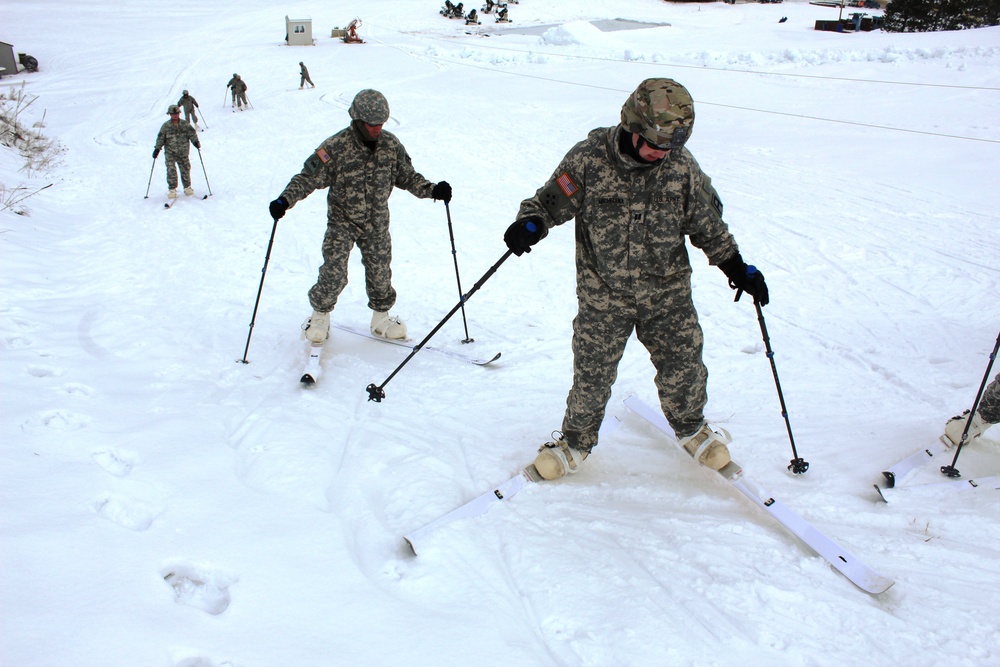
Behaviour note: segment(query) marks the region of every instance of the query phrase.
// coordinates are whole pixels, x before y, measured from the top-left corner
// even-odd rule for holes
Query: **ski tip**
[[[408,547],[411,554],[415,557],[418,555],[416,550],[414,546],[409,537],[404,536],[404,541]]]
[[[895,474],[890,471],[883,471],[882,474],[885,480],[886,486],[888,488],[894,488],[895,484]]]
[[[312,386],[316,384],[315,378],[311,374],[307,373],[300,378],[300,383],[305,386]]]
[[[873,484],[874,488],[878,494],[878,495],[882,502],[888,504],[888,500],[883,493],[882,489],[877,484]]]

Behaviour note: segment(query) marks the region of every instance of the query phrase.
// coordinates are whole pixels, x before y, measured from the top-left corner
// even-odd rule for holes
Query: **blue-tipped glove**
[[[270,214],[274,220],[282,219],[289,206],[287,202],[282,198],[280,197],[270,203],[269,209]]]
[[[542,235],[543,224],[538,218],[522,218],[517,220],[509,226],[504,235],[504,241],[506,245],[515,255],[520,256],[524,253],[531,251],[530,246],[534,245],[541,239]]]
[[[719,264],[720,268],[728,278],[730,287],[737,290],[736,300],[738,301],[744,291],[750,294],[753,298],[755,303],[765,307],[769,302],[769,292],[763,274],[755,266],[746,264],[738,251],[733,257]]]

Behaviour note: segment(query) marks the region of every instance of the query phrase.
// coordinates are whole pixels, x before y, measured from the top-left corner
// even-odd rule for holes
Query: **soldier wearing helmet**
[[[188,90],[184,90],[177,103],[183,110],[184,114],[184,120],[194,125],[196,129],[200,129],[198,126],[198,118],[194,109],[200,107],[194,97],[190,95]]]
[[[397,299],[391,280],[391,246],[388,199],[394,188],[404,189],[419,198],[431,198],[451,202],[451,186],[445,181],[434,184],[416,171],[406,150],[395,135],[382,128],[389,118],[389,105],[382,93],[367,88],[356,95],[349,109],[350,125],[327,139],[306,159],[301,172],[293,177],[278,198],[270,203],[269,210],[275,220],[281,219],[287,210],[316,190],[327,187],[327,228],[322,248],[323,260],[317,280],[308,295],[313,312],[304,325],[305,335],[311,343],[323,343],[328,336],[331,312],[347,283],[349,255],[356,243],[361,252],[369,307],[373,312],[370,327],[372,334],[391,339],[406,338],[406,327],[401,318],[388,314]]]
[[[575,218],[578,313],[573,323],[574,375],[559,437],[541,447],[534,463],[543,478],[552,480],[575,471],[598,442],[598,432],[627,341],[633,331],[648,351],[656,371],[655,382],[663,411],[685,450],[703,464],[718,470],[729,462],[728,435],[705,423],[703,409],[707,402],[707,370],[702,359],[703,337],[691,293],[691,268],[684,240],[703,251],[711,264],[721,267],[733,288],[749,293],[760,306],[768,303],[768,291],[761,272],[745,264],[723,218],[723,205],[710,181],[686,147],[695,119],[693,100],[685,88],[671,79],[657,78],[644,80],[623,104],[619,125],[596,129],[569,151],[547,182],[520,206],[516,221],[505,231],[504,242],[517,256],[527,252],[554,227]]]
[[[153,159],[156,160],[161,150],[165,149],[166,176],[168,187],[168,198],[173,199],[177,196],[178,177],[177,173],[178,169],[186,196],[194,194],[191,182],[189,152],[190,144],[200,150],[200,144],[195,129],[186,121],[180,119],[181,108],[177,105],[169,105],[167,112],[170,119],[161,125],[153,151]]]
[[[299,63],[300,67],[300,89],[302,89],[307,82],[311,87],[315,88],[315,85],[311,79],[309,73],[308,69],[301,60]]]
[[[246,94],[248,87],[246,83],[242,79],[239,74],[235,73],[227,84],[227,89],[230,90],[232,98],[232,106],[234,111],[238,109],[242,111],[249,106]]]

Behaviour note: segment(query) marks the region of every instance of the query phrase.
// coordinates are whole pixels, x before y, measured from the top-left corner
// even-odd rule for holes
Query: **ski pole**
[[[781,409],[781,414],[784,419],[793,454],[793,458],[786,468],[796,474],[806,473],[810,464],[800,457],[797,452],[783,395],[774,360],[774,353],[771,347],[761,306],[755,301],[755,305],[757,316],[766,350],[766,355],[769,359]],[[738,290],[735,301],[738,301],[744,290]]]
[[[204,125],[206,130],[209,129],[206,118],[205,117],[203,111],[201,111],[200,106],[198,109],[201,114],[201,120]]]
[[[501,264],[513,254],[513,250],[509,250],[479,279],[468,293],[461,297],[460,301],[449,312],[427,335],[423,340],[413,347],[411,352],[395,370],[379,385],[369,384],[366,389],[369,395],[369,401],[381,402],[385,397],[384,388],[391,380],[423,347],[454,314],[497,270]]]
[[[450,212],[449,202],[445,203],[449,234],[455,269],[459,297],[462,298],[463,293],[460,280],[456,249]],[[463,322],[465,334],[465,338],[461,343],[470,343],[474,341],[469,334],[465,310],[463,301],[461,305]]]
[[[226,99],[229,95],[229,86],[227,86],[224,93],[224,100],[222,108],[224,109],[225,107],[225,103]]]
[[[954,478],[960,477],[960,473],[955,467],[959,456],[963,447],[966,443],[969,429],[978,409],[979,404],[990,375],[992,367],[1000,347],[1000,333],[990,355],[985,373],[960,439],[955,455],[951,464],[946,466],[942,466],[940,470],[945,475]]]
[[[143,199],[148,198],[151,185],[151,180],[153,173],[155,167],[156,157],[154,157],[150,172],[147,188],[146,194]]]
[[[275,217],[273,224],[262,270],[262,274],[253,312],[243,357],[240,361],[244,364],[248,364],[247,356],[261,296],[266,272],[275,236],[278,221]]]
[[[212,194],[210,184],[202,157],[201,153],[200,148],[197,148],[198,153],[201,164],[206,181],[207,186],[209,191],[209,196],[213,195]]]

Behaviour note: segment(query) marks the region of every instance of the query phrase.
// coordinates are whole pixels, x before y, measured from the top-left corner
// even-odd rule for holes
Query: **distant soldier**
[[[308,70],[304,63],[300,61],[299,63],[300,67],[300,89],[302,89],[307,82],[311,87],[315,88],[315,84],[311,80]]]
[[[189,90],[184,90],[182,95],[176,104],[183,109],[184,115],[184,120],[193,124],[198,130],[198,118],[194,109],[199,107],[199,106],[195,98],[189,94]]]
[[[179,169],[186,196],[194,194],[191,182],[189,152],[189,144],[200,150],[200,143],[195,129],[186,121],[180,119],[180,106],[171,104],[166,113],[171,117],[160,128],[153,153],[154,160],[158,157],[160,150],[165,148],[166,177],[168,186],[168,198],[173,199],[177,197],[177,191],[178,179],[176,169]]]
[[[385,97],[377,90],[365,89],[356,95],[349,109],[351,125],[326,139],[306,159],[302,171],[291,179],[279,197],[270,203],[269,211],[274,221],[282,218],[287,210],[316,190],[327,187],[327,226],[322,248],[323,260],[316,283],[307,294],[314,313],[304,325],[306,339],[314,343],[323,343],[328,337],[331,312],[347,283],[349,256],[356,243],[361,252],[369,307],[373,312],[370,327],[372,334],[389,339],[406,338],[406,327],[401,318],[388,314],[397,299],[391,280],[391,250],[389,198],[395,188],[405,189],[416,197],[450,202],[453,190],[447,182],[432,183],[414,169],[410,157],[398,138],[382,128],[389,117],[389,106]]]
[[[228,82],[227,87],[231,91],[232,97],[232,106],[241,110],[248,105],[246,94],[248,86],[241,78],[239,74],[234,73],[232,79]]]

